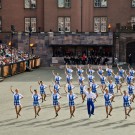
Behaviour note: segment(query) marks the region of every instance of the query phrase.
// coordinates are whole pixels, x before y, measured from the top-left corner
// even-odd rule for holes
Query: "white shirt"
[[[89,93],[88,91],[84,90],[85,96],[86,94],[87,99],[92,98],[90,99],[95,99],[96,97],[96,95],[92,92]]]

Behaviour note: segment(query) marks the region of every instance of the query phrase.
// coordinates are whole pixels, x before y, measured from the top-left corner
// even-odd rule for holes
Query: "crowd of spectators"
[[[0,44],[0,65],[6,65],[7,64],[14,63],[26,60],[29,58],[28,55],[28,53],[26,53],[15,48],[13,47],[11,50],[11,46],[4,44]]]

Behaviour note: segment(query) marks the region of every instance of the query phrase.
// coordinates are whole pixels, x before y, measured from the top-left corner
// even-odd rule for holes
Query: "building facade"
[[[62,57],[65,55],[69,55],[69,52],[73,53],[73,55],[81,55],[84,53],[90,55],[91,50],[98,50],[102,48],[106,52],[110,51],[110,56],[113,57],[115,56],[119,58],[119,60],[124,62],[128,60],[128,55],[134,46],[134,42],[135,22],[135,0],[18,0],[0,0],[0,38],[6,42],[10,40],[10,35],[5,33],[10,33],[11,29],[11,25],[14,25],[17,33],[19,33],[14,36],[14,40],[17,42],[18,46],[22,48],[23,44],[26,44],[26,46],[29,46],[29,42],[27,42],[23,39],[28,39],[27,33],[29,33],[29,26],[33,27],[32,28],[32,34],[34,37],[39,33],[37,38],[33,38],[32,42],[38,45],[38,40],[40,36],[42,39],[47,41],[41,41],[44,47],[49,49],[49,51],[42,53],[37,51],[37,47],[35,47],[35,52],[42,57],[44,66],[45,57],[47,57],[50,50],[51,54],[48,58],[49,62],[52,56],[58,57]],[[57,53],[61,51],[65,51],[66,52],[61,56]],[[53,39],[48,32],[53,32]],[[121,52],[124,47],[125,54],[121,54]],[[33,40],[36,39],[36,41]]]

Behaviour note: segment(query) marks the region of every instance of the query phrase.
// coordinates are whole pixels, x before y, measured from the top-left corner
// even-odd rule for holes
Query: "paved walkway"
[[[122,105],[122,97],[118,93],[113,104],[114,109],[112,113],[112,117],[106,118],[103,96],[99,88],[99,97],[95,104],[96,108],[95,111],[95,115],[89,119],[87,113],[86,106],[86,102],[82,104],[80,95],[79,94],[79,90],[77,86],[73,91],[80,97],[76,101],[76,108],[75,117],[71,119],[70,118],[68,105],[68,101],[64,92],[63,88],[61,88],[62,98],[60,101],[61,103],[61,110],[58,117],[54,118],[55,114],[53,108],[49,91],[47,88],[47,101],[41,104],[42,108],[40,115],[36,120],[34,117],[34,113],[32,103],[31,93],[29,91],[29,86],[33,84],[33,88],[38,88],[37,80],[44,80],[48,86],[53,78],[50,68],[41,68],[34,71],[21,74],[5,79],[5,81],[0,83],[0,135],[35,135],[39,134],[52,135],[84,135],[88,134],[97,135],[111,135],[113,134],[118,135],[122,134],[123,135],[135,135],[135,110],[131,111],[131,116],[126,121],[124,118],[124,111]],[[19,88],[21,93],[24,95],[24,99],[22,101],[23,109],[21,113],[22,116],[18,119],[16,119],[15,112],[13,104],[13,98],[12,94],[9,89],[11,85],[15,88]],[[64,71],[58,68],[57,70],[63,78],[62,85],[66,84],[65,83]],[[76,76],[73,82],[73,84],[77,85]],[[95,79],[100,83],[99,82],[99,78]],[[135,104],[132,105],[134,109]],[[126,87],[122,88],[126,90]]]

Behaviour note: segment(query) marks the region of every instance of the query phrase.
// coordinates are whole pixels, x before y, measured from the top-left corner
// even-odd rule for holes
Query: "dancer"
[[[108,118],[109,115],[112,116],[111,113],[113,109],[112,106],[111,101],[113,96],[110,94],[109,93],[107,89],[105,89],[104,98],[105,102],[106,114],[107,114],[106,118]],[[110,107],[110,110],[108,110],[108,107]]]
[[[84,71],[81,66],[77,66],[76,64],[77,73],[79,77]]]
[[[63,78],[59,76],[59,73],[55,74],[53,70],[52,72],[53,76],[54,74],[55,80],[60,86],[60,80]]]
[[[87,73],[87,69],[86,71],[86,74],[88,78],[89,82],[89,87],[91,87],[93,82],[93,79],[96,78],[92,75]]]
[[[119,75],[121,78],[122,83],[124,83],[125,78],[124,74],[125,70],[123,68],[118,66],[118,65],[117,63],[117,67],[119,71]]]
[[[84,101],[84,96],[85,96],[83,91],[87,88],[86,87],[83,82],[82,80],[82,83],[80,85],[80,92],[82,99],[82,104]]]
[[[53,103],[54,109],[56,114],[55,118],[56,117],[58,116],[58,112],[59,112],[61,108],[60,105],[59,100],[61,97],[57,92],[55,89],[51,90],[51,86],[49,84],[49,89],[52,95]]]
[[[113,95],[112,98],[111,102],[114,102],[115,95],[114,92],[114,88],[116,87],[115,83],[114,85],[111,79],[108,85],[109,90],[109,94],[112,94]]]
[[[128,85],[133,82],[133,76],[130,76],[130,73],[126,71],[125,70],[127,84]]]
[[[85,76],[84,78],[83,74],[80,74],[80,77],[77,73],[79,85],[85,80]]]
[[[91,75],[93,75],[94,71],[95,72],[92,67],[92,65],[91,67],[88,63],[88,73]]]
[[[130,112],[132,111],[132,106],[131,108],[130,101],[132,100],[130,96],[128,95],[126,91],[124,91],[123,94],[124,94],[123,97],[123,105],[125,112],[125,119],[127,119],[127,116],[130,116]],[[128,113],[127,111],[127,106],[129,109]]]
[[[20,101],[23,97],[23,95],[19,93],[19,90],[17,89],[15,89],[15,91],[12,90],[13,86],[11,86],[10,89],[13,94],[14,100],[14,104],[17,117],[18,119],[18,116],[21,116],[20,113],[22,109],[22,105],[21,105]]]
[[[112,70],[111,66],[107,66],[106,64],[107,77],[108,83],[112,78]]]
[[[96,98],[94,100],[95,102],[98,96],[97,89],[97,88],[100,86],[96,84],[95,81],[94,79],[91,86],[92,92],[96,94]]]
[[[121,77],[118,73],[116,74],[113,72],[115,80],[115,82],[117,89],[117,94],[119,90],[121,94],[122,95],[121,89],[122,85],[121,81]]]
[[[68,75],[65,70],[66,79],[67,83],[70,83],[71,82],[73,78],[71,74],[68,73]]]
[[[38,81],[38,83],[40,86],[40,94],[42,98],[42,102],[45,101],[46,101],[46,94],[45,90],[47,87],[47,85],[45,85],[44,86],[43,81]]]
[[[71,77],[73,72],[73,71],[71,67],[67,64],[66,65],[66,73],[70,75]]]
[[[100,79],[101,85],[100,85],[102,93],[104,93],[104,91],[106,87],[106,78],[102,72],[102,75],[99,74],[97,70],[97,74],[99,75]]]
[[[94,109],[95,109],[93,100],[97,97],[96,96],[91,90],[91,88],[87,88],[87,90],[84,89],[84,91],[85,95],[84,100],[86,96],[87,98],[87,109],[89,117],[90,119],[91,115],[94,115]]]
[[[134,77],[135,70],[134,69],[129,66],[131,65],[128,65],[130,76]]]
[[[132,100],[130,101],[134,102],[135,95],[134,94],[134,87],[133,83],[130,83],[128,86],[128,93],[132,98]]]
[[[32,93],[33,103],[35,115],[35,119],[38,115],[39,117],[39,113],[41,109],[39,101],[42,97],[38,94],[37,90],[35,89],[33,93],[32,88],[32,86],[30,86],[30,92]],[[38,107],[38,111],[37,109]]]
[[[74,84],[73,86],[71,82],[69,83],[64,86],[64,88],[65,92],[67,87],[67,90],[70,94],[70,90],[71,91],[75,88]]]
[[[103,71],[101,66],[98,66],[98,72],[97,70],[98,74],[102,75],[104,71],[104,69]]]
[[[70,114],[70,118],[74,117],[75,108],[75,104],[74,100],[77,98],[78,98],[72,91],[71,89],[70,92],[68,92],[65,90],[66,94],[67,93],[67,97],[69,101]]]
[[[53,88],[58,92],[56,93],[60,93],[60,86],[58,82],[57,81],[53,82],[52,80],[53,86]]]

